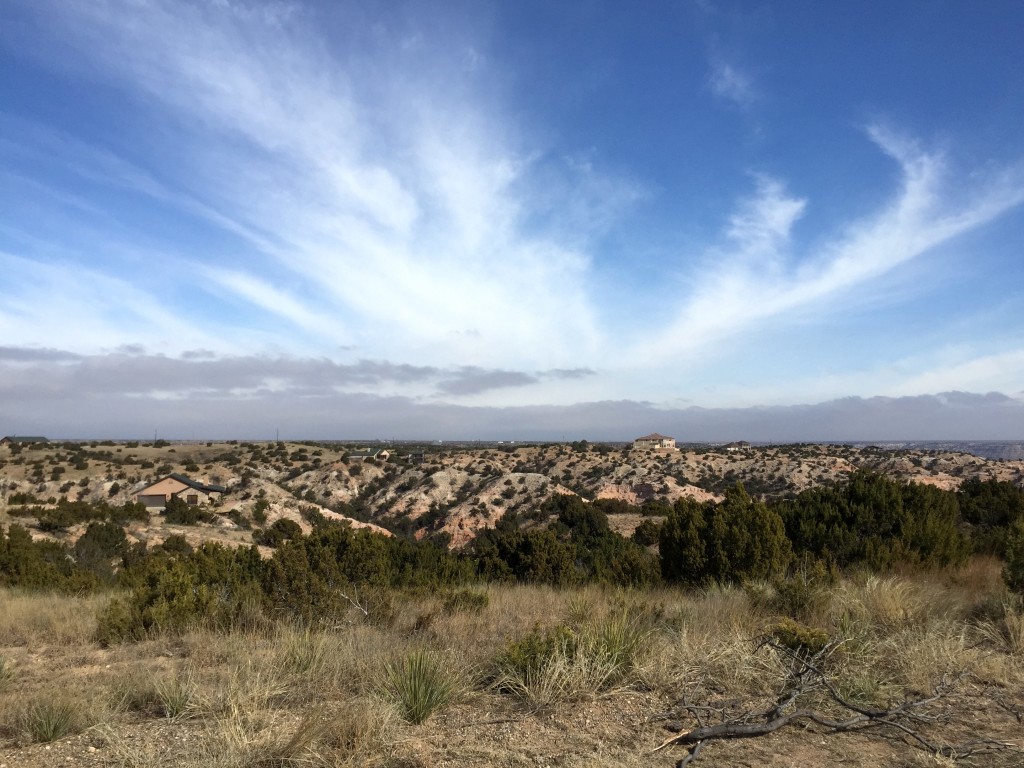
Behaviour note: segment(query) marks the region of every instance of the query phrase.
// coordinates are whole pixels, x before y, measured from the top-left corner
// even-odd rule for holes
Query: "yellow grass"
[[[0,593],[0,646],[26,646],[32,649],[45,645],[75,646],[91,643],[95,631],[97,610],[109,600],[109,595],[97,595],[86,597],[69,596],[52,593],[38,593],[6,588],[1,588]]]
[[[487,606],[478,612],[444,611],[441,599],[431,594],[396,595],[396,619],[390,627],[375,626],[354,615],[345,623],[310,627],[278,622],[255,632],[201,630],[103,649],[92,640],[96,611],[109,597],[69,597],[0,590],[0,722],[17,724],[0,733],[0,762],[35,767],[47,764],[32,756],[30,719],[45,713],[33,708],[63,689],[73,690],[74,731],[85,729],[111,766],[405,765],[522,763],[521,755],[562,754],[567,766],[585,752],[596,766],[652,764],[642,758],[664,735],[651,717],[683,699],[736,713],[776,696],[786,681],[791,659],[759,642],[780,620],[752,590],[721,586],[694,593],[671,589],[632,591],[590,587],[576,590],[490,586]],[[962,684],[983,692],[1024,690],[1024,615],[992,575],[992,563],[981,562],[959,573],[849,578],[826,590],[819,627],[841,644],[828,665],[837,687],[852,699],[882,705],[931,691],[940,681],[968,673]],[[439,706],[421,726],[404,722],[394,704],[382,696],[389,669],[416,652],[442,660],[465,694]],[[575,652],[556,658],[520,697],[507,694],[514,686],[495,685],[496,658],[509,644],[556,627],[576,638]],[[1012,716],[991,705],[985,727],[1010,728]],[[940,765],[905,749],[894,765]],[[720,762],[760,760],[721,751]],[[608,649],[626,647],[621,658]]]

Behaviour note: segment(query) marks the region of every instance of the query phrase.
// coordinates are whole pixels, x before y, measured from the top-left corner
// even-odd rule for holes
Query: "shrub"
[[[266,498],[260,497],[253,507],[252,514],[254,521],[261,525],[265,524],[267,520],[267,516],[266,512],[270,505]]]
[[[792,556],[792,548],[779,515],[762,502],[751,498],[740,484],[726,491],[725,500],[720,504],[709,503],[701,504],[687,497],[677,500],[661,528],[659,543],[662,576],[666,579],[689,584],[698,584],[710,581],[735,582],[773,577],[785,571]]]
[[[620,611],[598,626],[586,626],[577,631],[562,625],[543,631],[537,628],[520,640],[510,641],[495,659],[496,675],[492,678],[499,691],[510,693],[526,700],[537,707],[545,707],[559,702],[578,700],[611,688],[621,683],[634,668],[640,651],[649,635],[649,628],[638,616],[627,611]]]
[[[448,593],[445,597],[442,604],[444,611],[449,614],[453,614],[461,612],[479,614],[489,605],[489,598],[487,593],[464,589]]]
[[[808,626],[787,617],[783,619],[771,628],[767,634],[771,637],[780,645],[793,651],[799,655],[808,657],[813,656],[823,650],[829,644],[830,636],[825,630]]]
[[[164,511],[164,516],[167,523],[182,525],[195,525],[200,522],[212,522],[214,516],[197,506],[190,505],[178,496],[173,496],[166,504]]]
[[[641,521],[633,533],[632,538],[637,544],[646,547],[658,544],[660,535],[661,523],[648,518]]]
[[[436,710],[446,705],[456,697],[458,687],[453,676],[438,657],[424,650],[415,650],[399,663],[388,665],[382,690],[387,697],[397,706],[402,717],[413,724],[423,723]]]
[[[109,581],[113,579],[112,561],[122,558],[128,551],[128,542],[122,526],[113,523],[92,522],[75,544],[73,551],[78,566],[92,572],[100,579]]]
[[[134,642],[144,639],[146,631],[141,611],[131,598],[123,597],[112,598],[105,608],[101,609],[97,617],[96,639],[102,646],[107,646],[122,642]]]
[[[49,743],[77,730],[80,726],[80,714],[78,705],[69,699],[58,696],[32,701],[21,714],[20,720],[23,728],[34,742]]]
[[[1019,593],[1024,593],[1024,516],[1016,520],[1009,530],[1006,547],[1006,563],[1003,573],[1004,580],[1011,589]]]
[[[301,528],[297,522],[287,518],[280,518],[273,523],[267,530],[257,531],[253,534],[253,539],[254,543],[271,547],[277,547],[287,540],[294,539],[297,535],[301,534]]]

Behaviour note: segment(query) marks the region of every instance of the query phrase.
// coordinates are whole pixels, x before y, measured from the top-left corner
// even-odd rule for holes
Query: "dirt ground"
[[[508,766],[512,768],[607,766],[671,766],[687,753],[675,745],[652,755],[654,747],[673,735],[665,726],[679,714],[665,697],[648,691],[626,689],[546,711],[530,711],[512,697],[489,692],[470,692],[420,725],[399,724],[385,753],[342,764],[368,764],[411,768],[433,766]],[[48,744],[20,744],[16,730],[8,722],[0,732],[0,768],[24,768],[138,766],[303,765],[303,761],[266,763],[227,759],[212,746],[224,738],[218,722],[203,716],[174,719],[110,711],[100,724]],[[912,746],[895,730],[831,735],[819,727],[795,725],[763,737],[707,744],[694,764],[704,766],[794,767],[843,765],[880,768],[954,765]],[[1024,691],[995,691],[971,684],[931,711],[940,722],[922,726],[922,734],[946,743],[971,741],[981,735],[1020,744]],[[15,662],[25,689],[33,689],[56,674],[62,687],[84,690],[132,665],[131,649],[40,648],[29,654],[24,648],[8,647],[0,652]],[[277,731],[287,736],[312,712],[331,709],[334,702],[324,701],[276,710],[267,715]],[[1024,764],[1024,752],[1004,751],[966,756],[955,764],[1007,768]],[[172,666],[173,658],[155,658],[147,668],[155,674],[160,664]],[[682,726],[696,727],[695,720],[683,718]]]

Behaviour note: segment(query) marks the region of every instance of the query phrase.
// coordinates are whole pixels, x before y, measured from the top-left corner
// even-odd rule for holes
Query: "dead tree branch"
[[[354,599],[349,597],[346,593],[339,590],[338,594],[344,599],[357,609],[363,613],[364,617],[369,617],[368,610],[358,602],[358,593],[354,593],[357,597]]]
[[[943,679],[929,696],[911,699],[887,708],[876,708],[860,705],[844,697],[823,669],[825,660],[841,643],[832,643],[814,655],[798,652],[781,645],[771,638],[764,638],[757,648],[769,647],[791,660],[791,669],[786,685],[771,707],[762,711],[752,712],[712,725],[705,725],[701,716],[710,712],[722,714],[724,710],[711,707],[683,704],[681,708],[697,721],[696,727],[667,739],[652,751],[657,752],[671,746],[688,746],[688,753],[675,764],[680,768],[696,760],[702,748],[708,743],[721,740],[761,737],[793,724],[807,723],[819,726],[827,733],[846,733],[878,728],[880,737],[898,739],[934,754],[952,758],[960,758],[981,752],[997,751],[1016,748],[1011,744],[991,739],[978,739],[959,745],[938,744],[922,735],[918,726],[942,720],[928,708],[948,695],[962,678],[951,681]],[[814,709],[796,706],[798,698],[815,690],[824,690],[829,699],[851,715],[845,718],[830,717]]]

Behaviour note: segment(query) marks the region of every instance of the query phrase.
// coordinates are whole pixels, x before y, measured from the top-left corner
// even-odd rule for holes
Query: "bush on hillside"
[[[792,548],[779,515],[760,501],[751,498],[740,484],[726,491],[726,497],[720,505],[712,502],[701,504],[689,498],[679,498],[662,525],[659,541],[662,575],[666,580],[695,585],[712,581],[723,582],[741,582],[752,579],[765,579],[784,573],[792,557]]]

